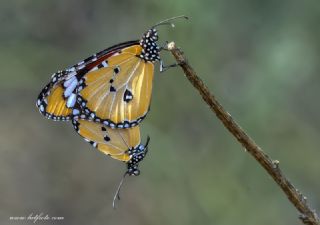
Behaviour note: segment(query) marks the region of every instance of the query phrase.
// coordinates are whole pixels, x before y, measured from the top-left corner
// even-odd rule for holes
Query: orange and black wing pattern
[[[94,68],[83,76],[80,80],[77,90],[77,100],[86,119],[102,123],[112,128],[128,128],[138,125],[145,117],[149,110],[151,100],[155,61],[159,60],[159,47],[155,44],[158,37],[155,30],[151,29],[144,35],[139,44],[133,45],[122,49],[118,52],[112,55],[105,60],[98,66]]]
[[[142,146],[140,136],[140,127],[138,126],[126,129],[113,129],[109,127],[96,122],[84,120],[75,120],[74,118],[73,123],[74,128],[79,135],[83,137],[83,139],[89,143],[94,147],[105,154],[110,156],[115,159],[126,162],[128,165],[128,172],[133,171],[138,169],[138,164],[145,156],[147,152],[147,144]]]
[[[52,75],[50,81],[43,89],[39,95],[36,104],[39,110],[46,118],[56,120],[60,120],[64,121],[69,120],[75,116],[79,116],[81,113],[76,100],[77,95],[76,91],[79,84],[79,81],[83,75],[84,75],[94,68],[98,66],[105,60],[112,55],[116,53],[121,49],[139,43],[138,41],[131,41],[123,43],[111,47],[93,55],[73,66],[63,71],[60,71]]]
[[[154,65],[149,62],[145,62],[136,56],[141,53],[142,48],[137,45],[123,49],[120,53],[110,57],[105,63],[107,67],[101,68],[88,73],[80,80],[80,85],[78,89],[79,100],[84,112],[89,115],[89,119],[102,121],[106,126],[121,128],[127,128],[138,124],[144,118],[148,111],[151,99],[153,77],[154,71]]]
[[[72,116],[76,103],[76,96],[74,93],[77,83],[76,79],[75,74],[69,73],[65,71],[61,71],[53,75],[50,81],[43,89],[39,95],[37,101],[37,106],[39,110],[46,118],[56,120],[69,120]]]

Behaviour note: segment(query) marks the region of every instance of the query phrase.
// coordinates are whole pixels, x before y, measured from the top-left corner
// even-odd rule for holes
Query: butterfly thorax
[[[142,48],[141,55],[140,53],[139,57],[145,60],[153,63],[160,60],[160,54],[159,56],[160,49],[157,44],[156,42],[158,39],[158,37],[157,30],[153,28],[149,30],[145,33],[140,41],[140,45]]]
[[[130,175],[138,176],[140,174],[140,170],[138,168],[139,162],[143,160],[148,150],[144,145],[140,144],[138,147],[131,149],[130,148],[127,152],[131,157],[131,158],[127,163],[127,173]]]

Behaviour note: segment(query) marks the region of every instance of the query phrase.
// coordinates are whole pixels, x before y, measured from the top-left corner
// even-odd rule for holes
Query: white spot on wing
[[[68,88],[67,87],[69,86],[70,86],[70,85],[76,78],[77,77],[73,76],[72,77],[64,82],[64,87]]]
[[[94,71],[98,69],[97,65],[96,67],[92,68],[90,71],[90,72]]]
[[[103,60],[102,64],[104,67],[108,67],[108,64],[104,61]]]
[[[66,104],[68,108],[70,108],[74,107],[74,106],[76,102],[76,94],[73,93],[73,95],[72,93],[68,99]]]
[[[75,67],[72,67],[66,70],[68,72],[72,72],[76,70]]]
[[[80,112],[78,109],[73,109],[73,115],[78,115]]]
[[[84,63],[83,65],[79,65],[78,70],[83,69],[85,67]]]
[[[67,87],[64,93],[65,98],[66,97],[69,97],[72,93],[76,87],[78,83],[79,82],[75,79],[76,80],[73,80],[71,84]]]
[[[84,64],[84,61],[82,61],[77,64],[80,65]]]

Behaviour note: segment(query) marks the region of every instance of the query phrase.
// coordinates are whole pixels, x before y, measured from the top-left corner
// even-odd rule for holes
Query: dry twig
[[[274,180],[281,188],[291,202],[301,214],[299,217],[304,224],[311,225],[320,225],[320,221],[316,212],[310,208],[307,202],[307,198],[297,189],[292,184],[283,173],[279,167],[279,161],[271,159],[243,130],[233,119],[229,113],[227,112],[210,92],[206,86],[193,69],[188,62],[182,51],[176,47],[174,42],[172,42],[167,45],[169,52],[170,50],[177,62],[183,70],[185,75],[192,84],[199,92],[203,99],[209,106],[212,111],[213,111],[223,124],[233,135],[271,176]]]

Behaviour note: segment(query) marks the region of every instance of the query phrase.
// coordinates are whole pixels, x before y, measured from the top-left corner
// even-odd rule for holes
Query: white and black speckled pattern
[[[153,63],[160,60],[160,54],[159,56],[160,49],[157,44],[156,41],[158,40],[158,36],[157,31],[155,28],[149,30],[145,33],[140,41],[140,45],[143,49],[139,57],[147,61],[149,61]]]

